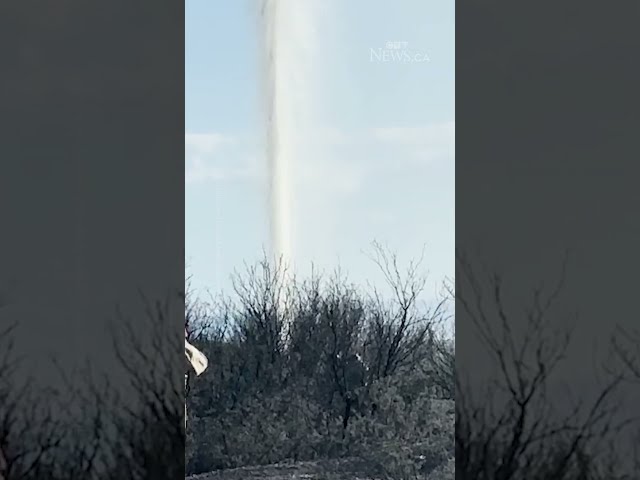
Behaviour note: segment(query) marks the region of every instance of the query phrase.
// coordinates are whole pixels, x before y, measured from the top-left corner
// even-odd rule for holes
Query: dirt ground
[[[208,473],[186,477],[189,480],[252,480],[256,479],[271,480],[376,480],[366,474],[367,466],[360,461],[352,460],[343,460],[341,461],[332,461],[304,462],[240,468]]]

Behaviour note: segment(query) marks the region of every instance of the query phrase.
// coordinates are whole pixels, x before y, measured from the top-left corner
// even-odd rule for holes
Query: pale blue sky
[[[317,143],[308,147],[308,155],[296,160],[293,249],[296,268],[303,274],[313,260],[320,268],[332,270],[339,263],[354,282],[380,281],[373,263],[364,254],[374,239],[387,244],[404,262],[419,255],[425,245],[425,267],[430,273],[429,294],[445,276],[453,276],[454,262],[455,82],[454,1],[438,0],[401,0],[394,2],[371,0],[323,0],[317,23],[314,46],[307,60],[317,74],[313,90],[318,130]],[[229,275],[245,261],[256,261],[268,245],[265,157],[261,141],[264,130],[261,120],[259,34],[256,2],[249,0],[186,0],[186,127],[186,162],[185,227],[186,259],[196,288],[229,289]],[[406,42],[405,50],[423,61],[410,63],[383,61],[371,55],[390,41]]]

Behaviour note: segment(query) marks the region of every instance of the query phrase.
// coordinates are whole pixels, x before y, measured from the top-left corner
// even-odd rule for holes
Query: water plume
[[[294,252],[294,176],[295,164],[301,161],[304,140],[310,124],[313,75],[312,66],[312,48],[314,41],[314,0],[261,0],[261,14],[263,38],[263,91],[266,102],[266,139],[267,167],[269,182],[269,213],[270,247],[273,258],[279,259],[288,267],[292,267]]]

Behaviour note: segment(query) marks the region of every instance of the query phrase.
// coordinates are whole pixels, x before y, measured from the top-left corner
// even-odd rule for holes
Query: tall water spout
[[[294,216],[293,206],[295,201],[293,192],[294,164],[301,161],[301,152],[311,108],[312,59],[311,46],[313,42],[313,0],[262,0],[263,44],[263,84],[266,103],[267,164],[269,180],[269,220],[271,253],[288,267],[292,267],[293,258]]]

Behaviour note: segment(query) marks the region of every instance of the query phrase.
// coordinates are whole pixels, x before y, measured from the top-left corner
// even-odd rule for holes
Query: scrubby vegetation
[[[412,264],[403,276],[394,257],[379,249],[375,258],[390,286],[391,295],[359,289],[338,273],[327,277],[315,275],[300,282],[290,277],[282,265],[264,261],[234,278],[234,295],[207,302],[188,297],[187,318],[193,342],[211,359],[208,371],[190,384],[188,403],[187,472],[192,474],[252,465],[336,459],[360,459],[370,475],[379,478],[453,478],[454,432],[454,343],[442,328],[452,323],[448,296],[430,307],[420,301],[425,282],[417,264]]]

